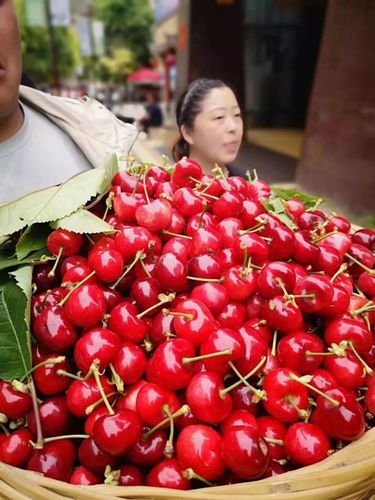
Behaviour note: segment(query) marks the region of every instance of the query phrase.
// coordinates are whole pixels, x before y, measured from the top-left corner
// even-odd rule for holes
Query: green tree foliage
[[[152,29],[154,17],[149,0],[95,0],[95,15],[105,23],[107,44],[109,48],[110,54],[116,48],[127,48],[132,52],[135,66],[137,66],[149,63],[150,56],[149,45],[152,40]]]
[[[24,4],[24,0],[15,0],[14,2],[19,21],[22,38],[23,66],[29,77],[35,82],[47,82],[51,83],[52,69],[49,34],[47,28],[41,27],[29,27],[26,25]],[[59,72],[61,77],[67,77],[71,76],[80,60],[78,37],[73,29],[62,27],[55,27],[55,34],[59,66]]]

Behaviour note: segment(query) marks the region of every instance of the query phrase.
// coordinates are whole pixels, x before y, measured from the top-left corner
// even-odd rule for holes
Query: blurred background
[[[175,101],[190,81],[198,77],[220,78],[233,87],[243,111],[245,130],[243,145],[233,168],[234,174],[245,175],[246,170],[256,169],[259,177],[273,184],[294,187],[327,199],[326,206],[368,227],[375,225],[375,0],[14,0],[21,27],[23,42],[24,83],[54,94],[74,98],[86,95],[100,100],[123,121],[134,123],[144,131],[142,142],[148,161],[160,162],[162,154],[170,155],[171,148],[178,135],[174,114]],[[161,110],[155,121],[146,127],[142,121],[150,104]]]

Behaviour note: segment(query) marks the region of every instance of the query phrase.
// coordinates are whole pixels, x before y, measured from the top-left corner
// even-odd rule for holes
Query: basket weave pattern
[[[319,463],[282,474],[278,476],[257,481],[186,491],[138,486],[134,487],[119,487],[106,485],[86,486],[76,486],[44,477],[36,473],[19,469],[0,463],[0,498],[12,500],[62,500],[73,499],[82,500],[134,499],[143,500],[215,500],[225,497],[231,500],[266,500],[326,500],[331,499],[350,500],[375,500],[375,427],[361,438]]]

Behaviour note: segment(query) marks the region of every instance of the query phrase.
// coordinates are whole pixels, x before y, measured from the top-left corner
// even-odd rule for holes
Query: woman
[[[243,123],[240,109],[235,94],[222,80],[204,79],[199,79],[192,82],[179,99],[176,109],[176,120],[181,136],[173,148],[172,152],[174,160],[177,161],[186,156],[198,162],[207,174],[217,165],[226,170],[226,166],[235,160],[241,143],[243,132]]]

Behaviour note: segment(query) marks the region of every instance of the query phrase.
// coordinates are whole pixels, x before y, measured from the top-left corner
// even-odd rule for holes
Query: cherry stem
[[[183,471],[183,476],[187,479],[189,480],[194,479],[198,480],[208,485],[209,486],[215,486],[215,484],[207,480],[201,476],[195,473],[193,469],[189,468]]]
[[[217,173],[219,177],[221,177],[223,181],[223,183],[227,191],[231,191],[230,185],[228,183],[225,175],[221,167],[216,163],[215,162],[215,167],[212,171],[213,175]]]
[[[352,341],[351,340],[348,342],[349,346],[354,354],[363,366],[365,371],[367,375],[372,375],[373,373],[373,371],[371,367],[364,361],[355,348]]]
[[[187,364],[192,362],[197,361],[208,359],[232,354],[232,349],[226,349],[226,350],[215,352],[210,353],[193,357],[186,357],[182,358],[182,362],[183,364]]]
[[[82,285],[90,279],[95,275],[95,271],[93,271],[78,283],[73,286],[65,297],[60,301],[59,305],[60,307],[64,306],[64,305],[68,299],[77,288]]]
[[[146,179],[149,168],[150,167],[146,166],[145,169],[143,177],[143,186],[144,192],[147,202],[148,205],[150,202],[149,194],[148,193],[146,183]]]
[[[121,473],[121,471],[120,470],[116,470],[112,471],[111,466],[107,465],[104,472],[104,478],[105,476],[104,484],[114,486],[118,486]]]
[[[199,185],[202,185],[202,181],[197,179],[192,176],[189,176],[189,179]]]
[[[127,266],[121,276],[117,279],[115,283],[110,286],[111,289],[114,290],[125,276],[127,275],[136,264],[138,261],[144,257],[144,254],[141,250],[137,252],[134,259],[132,263]]]
[[[6,426],[2,423],[0,423],[0,429],[2,429],[3,433],[7,436],[11,435],[10,434],[10,433]]]
[[[287,402],[292,406],[297,413],[299,418],[306,418],[307,414],[306,410],[302,409],[299,408],[295,402],[292,395],[289,394],[284,398],[286,402]]]
[[[305,351],[305,356],[327,356],[338,355],[334,352],[319,352]]]
[[[164,230],[161,231],[161,233],[172,236],[177,237],[179,237],[189,239],[190,239],[191,241],[192,237],[184,234],[180,234],[169,231],[164,229]]]
[[[348,266],[347,265],[346,263],[342,263],[339,268],[335,274],[330,278],[331,283],[335,283],[334,282],[338,276],[342,274],[346,271]]]
[[[190,410],[189,406],[185,404],[185,405],[181,406],[177,411],[171,414],[166,418],[162,420],[152,428],[145,433],[144,432],[143,437],[146,441],[154,432],[162,427],[170,421],[170,418],[176,418],[183,415],[186,415]],[[165,411],[163,407],[163,411]]]
[[[147,276],[147,277],[151,278],[152,276],[148,269],[147,268],[143,260],[144,259],[140,259],[140,263],[144,271]]]
[[[371,312],[375,310],[375,305],[373,301],[369,301],[361,307],[355,310],[351,313],[353,315],[351,316],[356,316],[362,314],[362,313]]]
[[[98,399],[98,400],[87,407],[86,408],[85,413],[86,415],[90,415],[103,401],[102,398]],[[118,392],[115,391],[115,392],[108,393],[107,396],[118,395]]]
[[[173,456],[174,452],[173,440],[174,436],[174,418],[173,418],[168,405],[163,405],[162,410],[167,414],[169,421],[170,429],[169,436],[164,449],[164,456],[166,456],[166,458],[170,458]]]
[[[169,316],[184,317],[186,320],[191,321],[194,319],[194,315],[190,313],[179,312],[175,311],[170,311],[170,310],[166,308],[162,310],[164,316]]]
[[[276,356],[277,342],[278,333],[277,330],[274,330],[272,342],[272,346],[271,351],[272,356]]]
[[[40,449],[43,447],[43,434],[40,416],[39,407],[37,399],[37,396],[34,383],[32,378],[30,378],[29,387],[30,387],[30,391],[34,413],[36,430],[36,447]]]
[[[259,222],[254,226],[245,230],[238,230],[237,233],[240,236],[250,233],[254,233],[262,230],[265,226],[266,225],[264,221]]]
[[[137,313],[137,318],[140,319],[147,314],[153,310],[164,304],[171,302],[175,299],[176,295],[175,293],[171,293],[167,295],[163,294],[159,294],[158,296],[159,302],[138,314]]]
[[[251,390],[256,397],[260,399],[259,400],[263,399],[264,395],[264,391],[255,388],[250,384],[247,381],[237,369],[231,360],[228,363],[232,369],[239,378],[242,383]],[[222,390],[220,393],[221,394]]]
[[[243,251],[243,261],[242,266],[243,268],[247,267],[251,265],[251,257],[248,257],[248,250],[246,244],[242,243],[241,242],[240,247]]]
[[[199,195],[201,195],[205,193],[212,185],[214,181],[214,179],[212,180],[208,183],[205,186],[203,190],[197,193]],[[202,185],[204,185],[203,183]]]
[[[110,415],[114,415],[114,411],[111,406],[103,389],[100,379],[99,371],[97,366],[99,361],[95,360],[91,366],[89,371],[91,372],[94,377],[101,396],[104,403]]]
[[[303,379],[297,376],[292,373],[289,373],[289,378],[300,383],[314,392],[315,392],[329,401],[332,405],[336,407],[340,406],[340,402],[332,398],[307,382],[303,381]]]
[[[142,171],[143,167],[141,167],[136,177],[136,182],[132,192],[131,196],[134,197],[137,191],[137,189],[139,185],[142,175]]]
[[[199,193],[196,194],[199,196],[204,196],[214,200],[218,200],[219,198],[219,197],[212,195],[208,193],[206,193],[203,191]]]
[[[279,277],[278,276],[275,280],[279,285],[281,289],[283,292],[285,299],[287,299],[289,298],[289,294],[281,278]]]
[[[212,278],[202,278],[190,276],[188,274],[187,279],[189,279],[194,281],[205,282],[218,283],[222,283],[223,279],[224,278],[216,278],[218,279]]]
[[[115,196],[113,192],[114,191],[111,191],[106,199],[105,204],[106,202],[106,208],[102,218],[102,220],[105,220],[109,211],[112,207]]]
[[[354,257],[348,253],[345,253],[345,256],[349,259],[351,260],[363,269],[371,275],[369,276],[375,276],[375,269],[370,269],[370,268],[366,266]]]
[[[249,378],[257,372],[261,366],[265,363],[266,359],[266,356],[263,356],[260,361],[246,376],[242,377],[242,374],[240,380],[234,383],[230,386],[220,391],[220,396],[222,397],[227,393],[240,385]]]
[[[313,244],[317,244],[316,243],[323,240],[328,237],[332,235],[337,234],[338,231],[336,230],[332,230],[334,231],[325,234],[319,237],[315,238],[312,242]]]
[[[89,435],[85,434],[74,434],[70,435],[65,435],[48,437],[44,439],[44,443],[46,443],[55,441],[63,439],[86,439],[90,437]]]
[[[56,257],[56,259],[52,268],[49,272],[48,275],[48,277],[53,277],[55,276],[55,272],[59,263],[61,257],[64,250],[65,249],[61,246],[59,249],[59,251]]]
[[[124,383],[123,381],[116,371],[112,363],[110,363],[109,366],[110,370],[112,374],[112,380],[114,383],[118,392],[121,393],[125,392],[124,391]]]
[[[48,365],[50,364],[52,365],[57,364],[62,362],[66,359],[65,356],[58,356],[58,357],[45,360],[35,365],[27,372],[25,374],[20,380],[20,382],[22,382],[36,369],[42,366]]]
[[[316,294],[313,293],[309,294],[300,294],[292,295],[294,294],[288,295],[288,298],[293,298],[291,299],[300,298],[304,298],[302,299],[309,298],[307,299],[313,298],[311,299],[316,298]]]
[[[263,436],[263,440],[267,442],[268,443],[277,445],[282,446],[284,446],[285,442],[283,440],[279,439],[272,438]]]
[[[62,369],[58,369],[56,372],[57,375],[62,376],[66,376],[75,380],[83,381],[87,379],[87,376],[84,377],[84,378],[74,374],[66,371]]]

